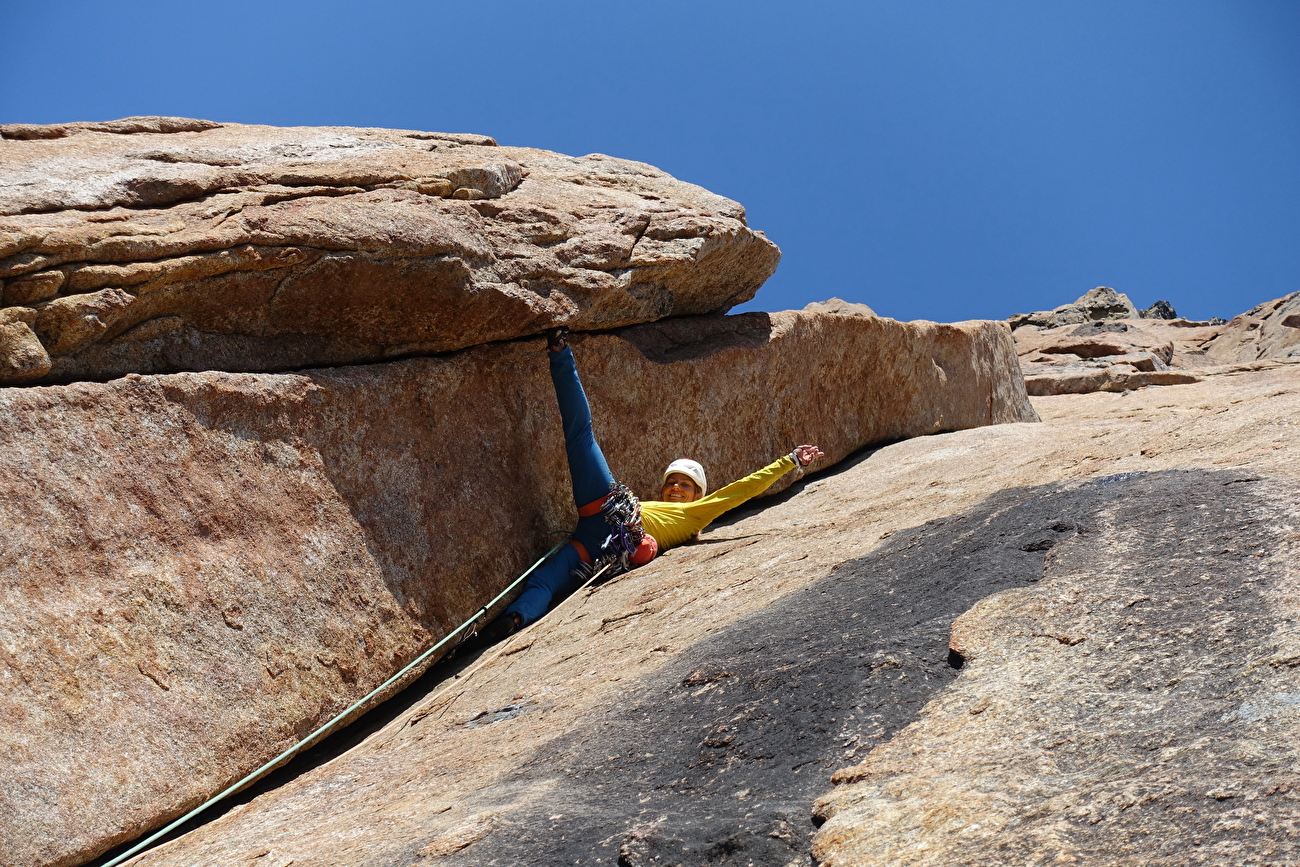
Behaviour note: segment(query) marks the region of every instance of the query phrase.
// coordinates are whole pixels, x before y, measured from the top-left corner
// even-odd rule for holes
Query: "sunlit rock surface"
[[[5,772],[0,778],[5,864],[75,864],[188,810],[272,757],[390,676],[493,596],[575,522],[555,405],[541,340],[480,347],[440,357],[288,374],[183,373],[62,386],[0,389],[0,508],[7,531],[0,545],[0,580],[7,615],[0,627]],[[601,441],[617,476],[645,496],[655,492],[665,462],[684,454],[702,460],[715,480],[740,477],[809,440],[820,444],[833,464],[864,444],[975,426],[1036,419],[1018,375],[1010,334],[1004,323],[911,324],[854,315],[788,313],[680,319],[573,339]]]
[[[1100,391],[1122,392],[1153,385],[1178,385],[1197,381],[1208,371],[1221,372],[1227,369],[1259,369],[1300,357],[1300,292],[1259,305],[1231,320],[1191,321],[1173,316],[1173,308],[1165,302],[1138,314],[1126,297],[1102,286],[1056,312],[1014,316],[1010,319],[1029,395],[1039,396]]]
[[[869,452],[707,531],[698,542],[571,601],[508,643],[482,669],[431,691],[362,744],[141,859],[148,865],[219,865],[257,859],[307,865],[516,864],[808,864],[810,852],[829,864],[1154,863],[1286,863],[1297,858],[1295,738],[1294,591],[1300,458],[1292,446],[1300,410],[1300,365],[1220,375],[1184,386],[1034,399],[1044,423],[1003,425],[909,440]]]
[[[577,329],[605,329],[677,315],[719,312],[749,299],[777,266],[779,249],[747,224],[742,206],[647,165],[597,154],[576,158],[532,148],[500,147],[486,136],[347,127],[284,128],[171,118],[133,118],[109,123],[0,126],[0,280],[6,325],[0,325],[0,384],[110,378],[124,374],[192,370],[264,371],[361,362],[456,349],[526,335],[561,323]]]

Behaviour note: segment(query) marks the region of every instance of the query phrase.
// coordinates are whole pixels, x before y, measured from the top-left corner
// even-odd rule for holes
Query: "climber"
[[[763,492],[795,465],[806,466],[824,454],[814,445],[802,445],[768,466],[707,496],[707,481],[703,467],[697,461],[680,459],[671,463],[664,472],[661,501],[639,503],[625,487],[617,484],[595,439],[589,406],[577,370],[566,327],[547,331],[549,365],[561,416],[571,483],[580,518],[569,543],[531,575],[521,595],[471,642],[471,647],[494,643],[541,617],[553,603],[564,599],[603,564],[612,562],[623,569],[647,564],[658,552],[690,540],[724,512]]]

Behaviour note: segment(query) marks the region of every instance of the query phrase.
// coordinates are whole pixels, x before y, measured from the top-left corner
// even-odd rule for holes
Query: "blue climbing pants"
[[[580,381],[571,346],[557,352],[548,352],[550,371],[561,415],[568,464],[575,503],[580,508],[604,498],[615,486],[615,481],[594,436],[589,405]],[[579,583],[571,574],[582,561],[577,548],[570,542],[532,573],[522,593],[507,609],[507,613],[520,613],[524,626],[537,620],[555,603],[561,601],[576,589]],[[602,513],[580,518],[572,538],[582,545],[592,558],[597,558],[610,529]]]

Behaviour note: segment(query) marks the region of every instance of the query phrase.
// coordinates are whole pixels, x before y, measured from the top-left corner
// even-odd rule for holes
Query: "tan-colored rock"
[[[1093,322],[1080,313],[1063,318],[1048,313],[1013,316],[1010,320],[1030,395],[1042,396],[1103,390],[1120,391],[1146,385],[1186,384],[1202,373],[1215,372],[1260,361],[1300,357],[1300,335],[1287,322],[1300,319],[1300,292],[1260,305],[1228,322],[1217,320],[1202,322],[1160,317],[1173,315],[1172,307],[1163,301],[1138,317],[1127,315],[1126,297],[1100,287],[1077,301],[1076,306],[1093,296],[1091,309],[1100,314]],[[1161,375],[1133,377],[1134,372]]]
[[[580,329],[606,329],[670,316],[721,311],[750,298],[776,267],[780,251],[760,233],[747,227],[742,206],[646,165],[599,155],[572,157],[529,148],[499,147],[488,137],[381,129],[265,127],[171,118],[132,118],[108,123],[4,126],[0,134],[0,267],[5,304],[101,304],[103,290],[125,290],[131,299],[101,328],[62,328],[46,348],[53,362],[45,381],[104,379],[128,373],[205,369],[260,371],[361,362],[455,349],[537,333],[557,323]]]
[[[867,305],[855,302],[849,302],[833,297],[825,301],[809,303],[802,309],[806,312],[820,312],[844,315],[853,315],[869,317],[876,316],[875,312]]]
[[[1045,396],[1065,394],[1080,394],[1098,391],[1122,392],[1150,386],[1183,385],[1200,381],[1202,377],[1193,372],[1164,370],[1144,372],[1130,365],[1115,365],[1095,368],[1063,367],[1048,372],[1025,376],[1026,390],[1032,396]]]
[[[123,317],[136,298],[120,289],[106,289],[98,292],[59,298],[38,307],[35,327],[48,351],[55,354],[90,342],[100,337]]]
[[[1173,359],[1173,342],[1162,340],[1148,331],[1134,327],[1124,322],[1103,322],[1038,331],[1018,342],[1017,350],[1022,356],[1035,352],[1048,355],[1074,355],[1080,358],[1090,359],[1144,352],[1150,352],[1158,356],[1165,365]]]
[[[0,624],[0,719],[4,719],[0,847],[14,867],[75,864],[175,817],[269,759],[380,682],[471,614],[573,524],[573,513],[553,396],[540,340],[480,347],[442,357],[292,374],[190,373],[0,391],[0,513],[8,530],[0,543],[6,616]],[[1036,420],[1019,377],[1009,331],[1003,323],[912,324],[855,315],[784,313],[672,320],[574,340],[600,439],[618,478],[645,495],[655,490],[665,462],[685,454],[703,461],[713,479],[737,478],[806,441],[818,442],[833,463],[863,445],[977,425]]]
[[[832,780],[840,785],[815,808],[825,823],[814,841],[814,856],[825,866],[974,865],[1024,862],[1154,865],[1288,863],[1300,852],[1296,806],[1300,772],[1293,749],[1300,727],[1295,689],[1300,685],[1300,632],[1295,626],[1300,579],[1292,567],[1300,556],[1300,485],[1222,471],[1199,479],[1155,475],[1138,481],[1112,480],[1128,488],[1092,525],[1064,529],[1050,545],[1040,586],[990,595],[952,623],[951,647],[966,663],[956,684],[929,704],[918,720],[858,765],[839,771]]]
[[[809,864],[812,801],[834,787],[840,807],[818,838],[818,853],[833,863],[889,863],[884,843],[906,846],[904,859],[956,863],[1285,863],[1296,858],[1294,731],[1295,668],[1279,650],[1294,643],[1293,589],[1276,584],[1297,544],[1295,519],[1278,510],[1278,486],[1300,482],[1293,427],[1300,408],[1300,364],[1175,387],[1034,399],[1045,423],[1004,425],[910,440],[881,448],[734,522],[724,522],[649,566],[578,597],[519,637],[469,679],[449,680],[363,744],[140,859],[140,864],[200,867],[264,861],[310,867],[347,863],[374,865],[448,864],[661,863]],[[1215,532],[1233,533],[1248,532],[1214,550],[1207,575],[1129,595],[1114,592],[1147,574],[1124,559],[1051,562],[1071,546],[1194,565]],[[831,786],[832,773],[860,762],[875,750],[889,751],[893,766],[871,760],[880,784],[907,793],[887,822],[851,818],[853,783]],[[1006,573],[1020,571],[1029,583],[975,606],[962,625],[983,624],[960,674],[944,663],[953,622]],[[992,849],[976,827],[945,835],[975,808],[985,808],[1016,846]],[[1085,849],[1018,846],[1030,833],[1063,834],[1076,826],[1092,845]],[[1221,686],[1244,704],[1180,705],[1177,690]],[[1052,527],[1074,513],[1054,510],[1085,494],[1094,498],[1093,525]],[[1203,851],[1186,826],[1203,820],[1236,849]],[[1077,814],[1056,793],[1063,769],[1084,787]],[[1099,685],[1093,666],[1105,654],[1130,681]],[[1164,790],[1203,781],[1211,762],[1218,780],[1179,802]],[[1181,601],[1181,622],[1155,636],[1172,595]],[[1055,746],[1051,727],[1065,720],[1080,727],[1076,739]],[[1195,729],[1209,717],[1212,740],[1200,744]],[[933,807],[934,824],[912,823]],[[1169,685],[1186,665],[1187,683]],[[1045,548],[1041,535],[1067,540]],[[1225,577],[1243,585],[1219,591]]]
[[[36,317],[35,311],[25,308],[8,308],[0,311],[0,384],[17,384],[36,380],[47,374],[51,366],[50,358],[30,326]]]
[[[1300,358],[1300,292],[1295,292],[1281,298],[1266,302],[1236,317],[1221,328],[1219,333],[1206,348],[1209,358],[1220,363],[1248,362],[1269,358]]]
[[[1113,288],[1101,286],[1089,291],[1072,303],[1060,306],[1051,311],[1039,311],[1034,313],[1014,315],[1008,320],[1014,330],[1027,326],[1046,328],[1085,324],[1090,322],[1138,319],[1141,315],[1126,295],[1116,292]]]
[[[4,288],[3,302],[6,306],[31,304],[51,299],[57,295],[66,278],[62,271],[45,271],[10,280]]]
[[[1231,365],[1211,355],[1209,350],[1219,340],[1225,325],[1179,319],[1141,319],[1093,322],[1045,328],[1024,324],[1013,332],[1030,395],[1074,394],[1100,390],[1121,391],[1153,385],[1187,384],[1208,373],[1225,370]]]

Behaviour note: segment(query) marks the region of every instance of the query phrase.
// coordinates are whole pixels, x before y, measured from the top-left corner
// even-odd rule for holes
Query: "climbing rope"
[[[465,686],[470,677],[508,651],[515,652],[512,648],[518,639],[543,622],[539,619],[518,632],[508,636],[491,654],[486,654],[478,660],[474,666],[463,675],[457,675],[456,680],[422,702],[423,709],[416,711],[401,724],[399,731],[422,721],[435,710],[434,705],[440,698],[452,689]],[[572,601],[581,598],[582,591],[595,582],[617,565],[615,560],[607,563],[591,576],[548,614],[553,621],[560,611]],[[448,701],[443,707],[436,710],[443,711],[464,693],[462,692]],[[395,732],[388,740],[397,737]],[[528,645],[518,648],[525,649]]]
[[[565,533],[565,537],[531,566],[491,601],[482,607],[471,617],[379,686],[328,721],[301,741],[205,802],[137,844],[127,851],[105,863],[102,867],[115,867],[138,853],[160,838],[202,813],[213,805],[253,783],[292,758],[317,741],[341,721],[405,675],[453,638],[483,616],[565,544],[569,541],[569,534]]]

